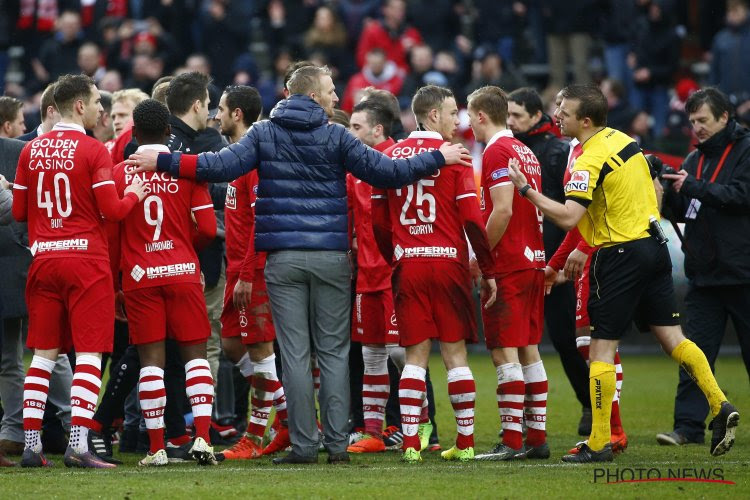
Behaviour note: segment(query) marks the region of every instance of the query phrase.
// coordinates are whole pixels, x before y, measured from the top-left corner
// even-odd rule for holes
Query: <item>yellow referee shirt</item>
[[[587,207],[587,212],[577,225],[583,237],[590,246],[607,246],[639,239],[649,236],[648,229],[650,216],[659,217],[655,192],[647,161],[635,141],[625,134],[606,126],[582,145],[583,153],[576,159],[570,180],[565,187],[566,199],[571,199]]]

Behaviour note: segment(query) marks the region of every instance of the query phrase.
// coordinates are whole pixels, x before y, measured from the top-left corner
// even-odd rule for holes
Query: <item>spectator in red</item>
[[[388,60],[385,51],[380,48],[374,48],[367,53],[365,67],[351,78],[346,88],[340,108],[351,114],[355,102],[359,101],[358,92],[370,86],[380,89],[387,90],[395,95],[399,95],[404,79],[404,71],[400,68],[392,61]]]
[[[358,66],[364,67],[366,56],[375,46],[384,50],[388,60],[395,62],[403,71],[408,71],[407,53],[412,47],[423,43],[421,35],[417,29],[406,24],[406,2],[402,0],[386,0],[382,10],[384,20],[371,22],[364,27],[357,49],[356,57]]]

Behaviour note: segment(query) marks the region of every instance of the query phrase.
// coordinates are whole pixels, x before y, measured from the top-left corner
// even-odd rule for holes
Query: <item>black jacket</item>
[[[543,114],[542,118],[537,125],[525,133],[516,135],[516,138],[530,148],[539,161],[542,169],[542,191],[545,196],[561,203],[565,203],[565,196],[563,182],[564,175],[567,164],[569,145],[568,141],[558,138],[552,131],[553,125],[549,116]],[[543,225],[543,236],[546,256],[550,258],[558,248],[566,233],[553,223],[545,219]]]
[[[204,152],[212,152],[220,150],[225,144],[219,132],[212,128],[197,131],[172,114],[170,120],[171,133],[167,145],[171,151],[179,151],[191,154],[198,154]],[[201,270],[204,275],[206,286],[210,288],[217,285],[220,278],[224,247],[222,238],[217,238],[198,254]],[[217,223],[223,231],[223,213],[227,187],[227,183],[209,183],[209,188],[217,218]]]
[[[679,194],[670,189],[665,189],[664,208],[665,215],[675,222],[685,222],[685,242],[683,246],[686,276],[697,286],[706,286],[750,284],[750,132],[731,120],[725,129],[701,144],[684,161],[682,167],[689,173]],[[710,181],[727,146],[731,141],[733,145],[714,183]],[[685,218],[693,198],[701,203],[695,218]],[[701,179],[695,177],[700,158],[705,154]]]

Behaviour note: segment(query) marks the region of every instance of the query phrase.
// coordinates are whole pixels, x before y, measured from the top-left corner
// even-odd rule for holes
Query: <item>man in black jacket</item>
[[[543,112],[541,97],[533,88],[523,87],[510,93],[508,97],[508,125],[515,137],[531,149],[539,161],[542,169],[542,192],[551,199],[564,203],[565,197],[563,179],[567,163],[569,147],[568,142],[556,136],[551,118]],[[587,436],[590,425],[591,406],[589,394],[589,381],[588,368],[585,361],[579,354],[576,347],[575,330],[575,319],[576,301],[573,283],[569,282],[561,286],[553,287],[551,293],[545,297],[544,311],[547,329],[551,340],[560,357],[565,372],[578,399],[584,410],[581,424]],[[566,233],[556,225],[545,219],[543,223],[543,236],[546,257],[550,259],[560,245]]]
[[[728,317],[732,319],[740,343],[744,363],[750,374],[750,226],[750,131],[742,127],[731,117],[733,111],[727,97],[717,89],[708,87],[693,94],[686,102],[686,110],[699,142],[697,149],[686,158],[679,172],[662,176],[671,182],[671,188],[665,188],[663,210],[672,221],[686,223],[683,248],[685,255],[685,272],[690,284],[685,300],[686,318],[685,334],[702,349],[713,369],[725,331]],[[684,370],[680,370],[674,415],[673,432],[657,434],[657,441],[664,445],[678,445],[703,442],[708,406],[699,389]]]

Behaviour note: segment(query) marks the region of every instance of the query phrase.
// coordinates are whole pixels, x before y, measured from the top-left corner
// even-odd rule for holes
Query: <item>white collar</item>
[[[86,134],[84,127],[75,123],[67,122],[63,122],[61,121],[53,126],[52,131],[77,131]]]
[[[502,137],[513,137],[513,132],[509,129],[503,129],[494,134],[488,142],[486,146],[485,145],[485,150],[491,146],[491,145]]]
[[[571,139],[569,144],[570,144],[571,149],[578,145],[581,142],[576,138],[575,137]]]
[[[144,151],[155,151],[161,153],[169,153],[171,152],[167,146],[162,144],[148,144],[144,145],[140,145],[137,149],[136,154]]]
[[[37,128],[36,130],[37,136],[38,137],[44,134],[43,127],[42,129],[43,125],[41,123]]]
[[[436,139],[443,140],[443,138],[438,132],[430,131],[413,131],[408,136],[411,140],[412,138],[417,139]]]

